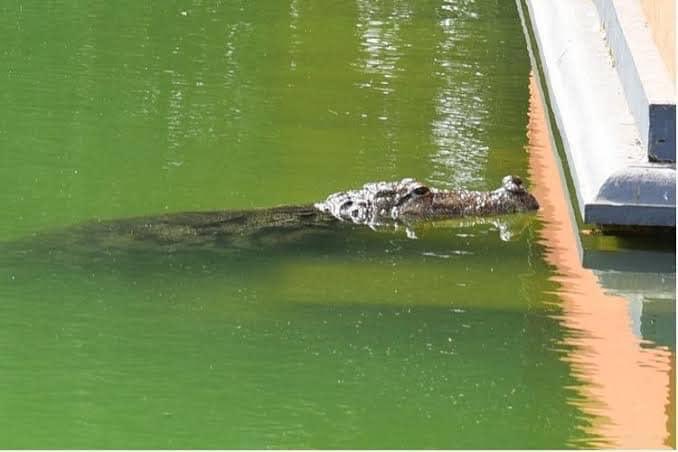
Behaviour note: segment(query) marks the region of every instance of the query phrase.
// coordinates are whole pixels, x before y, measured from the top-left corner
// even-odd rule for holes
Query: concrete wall
[[[667,28],[660,29],[659,21],[653,30],[648,24],[640,0],[592,0],[598,11],[601,23],[604,29],[609,49],[624,89],[626,98],[640,133],[640,138],[650,161],[675,162],[676,144],[675,137],[676,133],[675,124],[676,115],[675,106],[675,83],[670,74],[652,35],[654,29],[658,36],[664,36],[674,25],[662,25]],[[668,12],[662,10],[658,1],[649,10],[655,16],[661,16]]]
[[[673,80],[676,80],[676,58],[675,31],[676,23],[675,8],[676,0],[641,0],[641,5],[653,37],[660,54]]]

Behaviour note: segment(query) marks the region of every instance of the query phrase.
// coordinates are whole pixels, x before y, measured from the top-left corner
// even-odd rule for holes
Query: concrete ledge
[[[622,84],[611,57],[606,36],[601,26],[597,9],[592,0],[521,0],[527,5],[529,21],[536,43],[551,107],[561,136],[580,211],[584,222],[603,225],[640,225],[675,226],[675,166],[649,163],[636,122],[627,102]]]
[[[675,139],[676,129],[675,88],[668,71],[659,53],[645,19],[639,0],[592,0],[596,6],[607,37],[607,42],[631,112],[634,117],[640,133],[640,138],[648,154],[649,160],[675,162],[676,143]]]
[[[603,184],[594,200],[585,206],[585,216],[589,222],[597,224],[632,225],[643,226],[675,226],[675,170],[671,167],[660,167],[648,165],[638,166],[629,166],[610,175]]]

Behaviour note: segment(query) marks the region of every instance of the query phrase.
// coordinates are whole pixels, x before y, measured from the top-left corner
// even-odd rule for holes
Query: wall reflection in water
[[[559,287],[557,295],[562,301],[562,315],[559,319],[569,332],[562,345],[567,352],[564,357],[581,383],[577,390],[581,397],[571,401],[592,419],[586,433],[597,440],[598,447],[639,448],[652,448],[675,446],[675,395],[673,391],[675,376],[675,348],[642,337],[635,313],[638,301],[610,292],[595,272],[583,267],[577,249],[576,229],[570,219],[568,199],[561,185],[555,182],[560,178],[558,165],[552,147],[541,95],[533,74],[530,78],[530,101],[528,135],[531,174],[535,193],[542,207],[538,215],[542,218],[541,243],[545,248],[545,259],[555,268],[553,280]]]

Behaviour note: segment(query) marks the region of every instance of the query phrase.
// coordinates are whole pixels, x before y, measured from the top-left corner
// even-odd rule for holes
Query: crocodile
[[[373,229],[405,226],[409,237],[415,238],[408,228],[416,223],[455,218],[490,216],[535,210],[539,207],[536,199],[524,188],[521,180],[515,176],[505,176],[501,187],[493,191],[439,190],[410,178],[392,182],[366,183],[362,188],[330,194],[323,202],[305,205],[293,205],[259,209],[172,213],[152,216],[93,221],[50,234],[41,235],[43,244],[50,248],[57,243],[59,249],[88,252],[123,250],[170,250],[208,248],[245,249],[292,243],[317,233],[336,232],[342,226],[366,225]],[[36,243],[31,242],[30,247],[35,249]]]
[[[260,209],[178,213],[101,222],[98,226],[99,236],[105,238],[109,244],[113,238],[174,246],[179,245],[221,244],[246,247],[276,243],[286,243],[315,232],[333,230],[342,224],[366,225],[374,229],[403,225],[407,227],[418,223],[444,219],[492,216],[537,210],[539,206],[537,200],[524,187],[520,178],[515,176],[505,176],[502,182],[502,186],[493,191],[439,190],[411,178],[393,182],[369,182],[359,189],[332,193],[324,201],[309,205],[294,205]]]

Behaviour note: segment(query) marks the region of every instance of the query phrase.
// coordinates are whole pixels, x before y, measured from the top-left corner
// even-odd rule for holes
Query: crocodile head
[[[486,192],[461,190],[445,191],[430,189],[422,184],[409,195],[400,200],[400,204],[397,209],[397,218],[413,218],[432,219],[477,216],[499,215],[537,210],[539,205],[536,199],[524,187],[520,178],[516,176],[508,175],[502,179],[502,186],[495,190]]]
[[[502,186],[495,190],[485,192],[479,191],[457,190],[448,191],[435,189],[413,179],[408,178],[395,182],[381,182],[365,184],[361,189],[336,193],[329,196],[324,202],[315,204],[317,209],[331,214],[340,220],[363,224],[378,225],[396,221],[411,222],[474,216],[489,216],[537,210],[539,206],[535,198],[523,186],[520,178],[510,175],[503,178]]]

